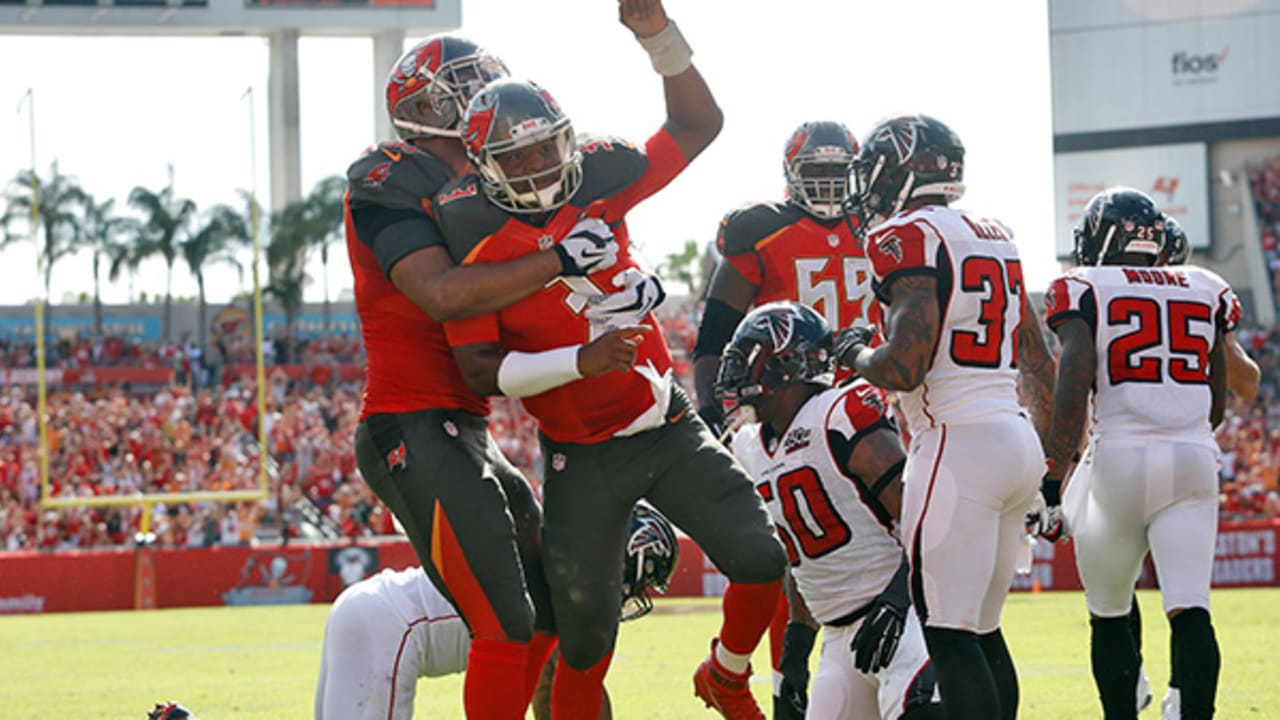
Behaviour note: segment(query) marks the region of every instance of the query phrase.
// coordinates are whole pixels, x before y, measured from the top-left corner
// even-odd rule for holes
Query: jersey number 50
[[[778,497],[786,524],[777,528],[792,566],[801,563],[797,547],[807,558],[817,559],[848,543],[852,535],[850,528],[840,516],[826,492],[815,470],[808,467],[803,467],[779,476],[776,481]],[[757,490],[767,504],[775,500],[773,485],[764,482],[757,485]]]

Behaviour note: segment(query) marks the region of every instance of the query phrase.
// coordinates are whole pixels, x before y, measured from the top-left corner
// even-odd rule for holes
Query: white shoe
[[[1137,712],[1140,713],[1149,707],[1153,701],[1153,696],[1149,682],[1144,670],[1140,666],[1138,680],[1136,686],[1136,704]]]
[[[1169,687],[1162,703],[1162,709],[1161,720],[1181,720],[1180,707],[1180,689],[1173,687]]]

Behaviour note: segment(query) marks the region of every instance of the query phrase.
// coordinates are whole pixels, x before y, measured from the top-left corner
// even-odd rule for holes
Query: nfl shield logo
[[[564,470],[566,465],[566,457],[561,453],[556,452],[552,456],[552,469],[557,472],[560,472]]]
[[[838,235],[833,233],[827,236],[827,241],[830,247],[837,247],[839,244],[839,239]]]
[[[555,243],[554,238],[550,235],[543,235],[538,240],[538,244],[539,250],[545,250],[551,247]]]
[[[448,435],[456,438],[458,435],[458,430],[455,424],[450,421],[446,420],[443,424],[443,428]]]

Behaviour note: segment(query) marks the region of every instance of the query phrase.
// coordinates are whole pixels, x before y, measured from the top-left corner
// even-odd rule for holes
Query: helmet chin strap
[[[407,120],[397,118],[392,120],[393,126],[409,131],[414,134],[408,139],[415,137],[438,137],[461,138],[461,129],[444,129],[412,122]]]
[[[1107,255],[1116,229],[1115,225],[1112,225],[1108,230],[1098,256],[1095,260],[1095,266],[1100,266]]]

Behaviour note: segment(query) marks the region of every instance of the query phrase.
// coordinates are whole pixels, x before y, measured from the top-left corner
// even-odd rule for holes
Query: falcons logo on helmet
[[[641,517],[636,520],[640,523],[640,528],[633,532],[628,542],[627,550],[628,554],[643,554],[652,553],[660,555],[669,554],[670,548],[657,521],[650,517]]]
[[[786,347],[794,332],[794,320],[791,313],[781,313],[777,314],[770,314],[765,316],[767,323],[766,327],[769,333],[772,344],[775,349]]]
[[[915,116],[897,119],[882,128],[874,139],[875,143],[886,142],[893,147],[898,156],[898,164],[905,163],[912,155],[919,141],[921,128],[924,124]]]

